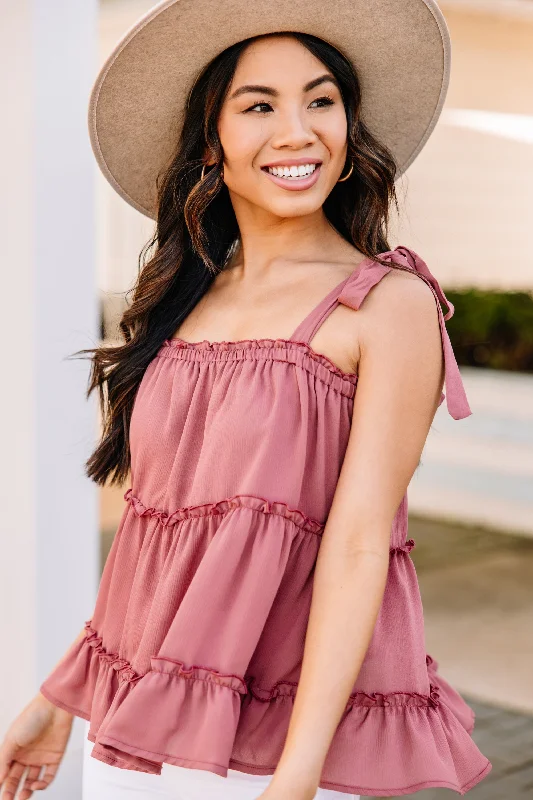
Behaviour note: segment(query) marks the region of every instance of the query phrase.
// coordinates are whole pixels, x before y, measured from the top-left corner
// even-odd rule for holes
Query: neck
[[[253,283],[273,277],[278,270],[286,268],[287,262],[328,261],[353,253],[353,248],[344,240],[327,219],[322,208],[311,214],[297,217],[279,217],[257,208],[241,207],[239,203],[233,203],[240,232],[240,246],[227,270],[233,274],[235,280]]]

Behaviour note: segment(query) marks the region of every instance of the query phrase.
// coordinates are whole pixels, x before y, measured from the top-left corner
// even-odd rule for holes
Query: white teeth
[[[291,180],[297,180],[304,177],[307,177],[315,171],[317,164],[307,164],[298,166],[294,165],[290,167],[286,166],[274,167],[268,167],[268,171],[273,175]]]

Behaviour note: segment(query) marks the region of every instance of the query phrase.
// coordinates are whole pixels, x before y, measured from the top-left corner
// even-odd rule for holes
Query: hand
[[[55,776],[65,751],[70,736],[73,720],[73,715],[53,705],[39,692],[12,723],[0,745],[0,791],[2,800],[14,800],[18,788],[26,768],[30,768],[20,788],[19,800],[28,800],[35,790],[47,788]],[[45,766],[44,774],[39,778],[40,769]]]

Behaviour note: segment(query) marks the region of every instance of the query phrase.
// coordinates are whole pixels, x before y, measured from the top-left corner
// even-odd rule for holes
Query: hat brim
[[[100,168],[115,190],[132,206],[150,218],[157,218],[156,178],[174,154],[189,93],[201,69],[222,50],[241,40],[266,33],[296,31],[310,33],[332,44],[349,58],[357,69],[362,89],[362,117],[373,134],[390,149],[398,165],[396,181],[419,154],[437,123],[448,88],[450,71],[450,35],[442,13],[433,0],[269,0],[268,4],[247,0],[163,0],[135,23],[117,44],[99,72],[90,95],[88,118],[91,145]]]

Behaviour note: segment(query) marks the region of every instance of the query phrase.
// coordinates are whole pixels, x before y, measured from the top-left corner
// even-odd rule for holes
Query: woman
[[[127,798],[239,798],[271,800],[401,795],[434,785],[466,792],[492,767],[470,739],[474,715],[425,653],[421,602],[407,536],[407,491],[445,385],[448,410],[456,420],[471,414],[444,323],[454,310],[419,255],[403,246],[390,251],[386,233],[395,180],[422,147],[441,109],[447,81],[447,36],[441,15],[431,1],[367,4],[339,2],[335,15],[308,1],[299,26],[300,3],[276,2],[258,11],[238,2],[239,30],[250,34],[239,42],[226,12],[203,1],[189,5],[175,0],[158,5],[127,34],[102,70],[91,97],[91,136],[98,163],[117,191],[135,207],[156,219],[155,251],[140,271],[131,307],[122,316],[123,345],[93,350],[92,388],[101,390],[105,424],[101,441],[87,464],[87,474],[99,484],[132,478],[123,515],[105,566],[92,618],[8,732],[0,751],[0,776],[8,800],[22,783],[21,800],[51,783],[68,742],[73,714],[87,720],[83,800]],[[387,33],[404,48],[415,43],[426,48],[416,65],[371,56]],[[177,125],[179,105],[187,99],[183,121]]]

